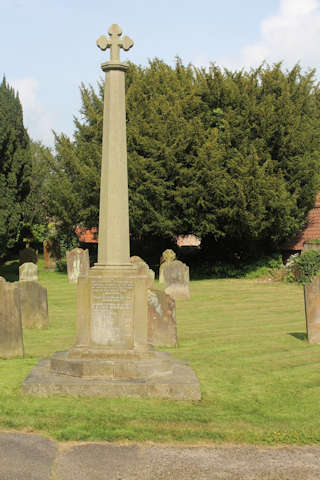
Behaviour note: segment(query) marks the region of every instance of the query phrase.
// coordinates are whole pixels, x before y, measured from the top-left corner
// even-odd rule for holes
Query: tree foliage
[[[9,250],[15,246],[19,238],[19,234],[23,215],[23,203],[29,192],[30,186],[31,164],[31,157],[28,134],[23,124],[23,116],[21,104],[18,96],[15,92],[7,83],[4,77],[0,86],[0,190],[1,194],[0,199],[0,259],[4,258]]]
[[[155,58],[146,68],[130,64],[126,79],[130,225],[132,235],[137,238],[155,237],[172,239],[178,234],[194,233],[202,238],[204,244],[214,244],[216,248],[239,256],[275,248],[295,234],[304,224],[307,212],[312,206],[319,184],[320,140],[319,89],[314,80],[314,72],[303,73],[299,65],[285,72],[280,64],[269,66],[265,64],[249,72],[232,72],[212,65],[208,71],[184,65],[178,59],[174,68]],[[64,225],[84,224],[89,227],[98,224],[99,188],[103,101],[103,85],[99,84],[97,93],[92,87],[81,86],[82,103],[81,118],[75,120],[75,134],[72,140],[63,135],[55,137],[57,154],[53,165],[51,210]]]

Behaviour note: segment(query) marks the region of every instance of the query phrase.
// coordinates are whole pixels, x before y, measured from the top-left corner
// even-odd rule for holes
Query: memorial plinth
[[[120,38],[122,31],[117,25],[112,25],[109,30],[110,37],[101,36],[96,43],[103,50],[111,48],[111,60],[102,64],[102,70],[106,73],[101,176],[98,261],[87,275],[79,275],[78,282],[77,338],[75,345],[68,351],[56,352],[51,358],[40,361],[22,385],[22,393],[45,396],[56,393],[75,395],[104,396],[110,397],[123,396],[156,397],[176,399],[197,400],[201,398],[199,382],[191,368],[184,362],[172,359],[170,355],[155,351],[148,341],[148,287],[151,279],[147,271],[139,270],[137,265],[130,263],[126,134],[125,99],[125,72],[128,66],[120,61],[120,49],[129,50],[134,43],[127,37]]]

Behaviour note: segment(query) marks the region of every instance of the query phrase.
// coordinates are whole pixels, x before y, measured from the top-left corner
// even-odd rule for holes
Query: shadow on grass
[[[19,261],[15,261],[7,264],[0,265],[0,276],[3,276],[7,281],[14,282],[19,280]]]
[[[296,338],[301,341],[307,341],[307,335],[306,333],[298,332],[291,332],[288,334]]]

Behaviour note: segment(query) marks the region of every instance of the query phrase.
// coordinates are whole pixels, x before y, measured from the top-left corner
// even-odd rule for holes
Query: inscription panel
[[[134,282],[129,280],[113,279],[109,280],[105,279],[94,280],[92,284],[91,331],[92,341],[97,344],[119,347],[124,347],[129,348],[133,346],[133,302]]]

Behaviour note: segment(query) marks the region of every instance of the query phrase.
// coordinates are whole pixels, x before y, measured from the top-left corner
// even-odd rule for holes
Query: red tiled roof
[[[190,235],[179,235],[177,238],[177,244],[179,247],[186,246],[200,246],[201,242],[200,238],[199,238],[192,234],[188,234]]]
[[[316,195],[315,204],[314,208],[309,211],[307,222],[307,225],[304,230],[297,235],[290,243],[286,245],[286,249],[291,250],[302,250],[304,242],[310,240],[316,239],[320,239],[320,192]]]
[[[88,229],[84,227],[78,227],[80,226],[76,227],[75,232],[76,233],[78,237],[80,242],[89,243],[98,243],[98,229],[97,227],[93,227],[90,229]]]

